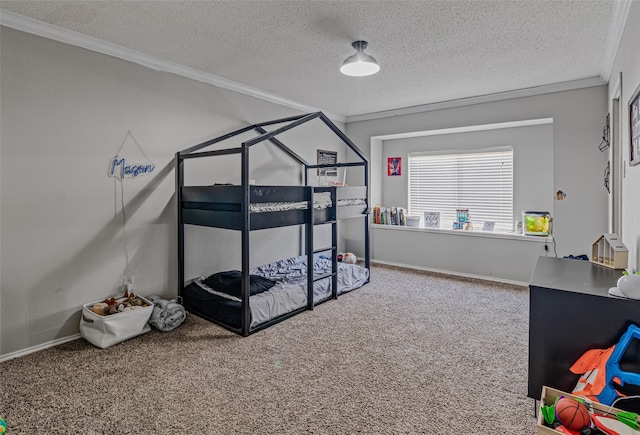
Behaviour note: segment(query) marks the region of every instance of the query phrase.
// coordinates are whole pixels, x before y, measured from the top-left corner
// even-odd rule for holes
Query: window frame
[[[514,197],[515,185],[514,162],[514,146],[495,146],[491,147],[462,149],[446,149],[423,151],[415,151],[407,154],[407,172],[408,176],[407,187],[407,193],[408,213],[422,217],[423,213],[427,211],[440,211],[440,230],[452,229],[452,224],[455,219],[456,209],[470,209],[470,219],[476,230],[482,230],[483,223],[487,221],[496,222],[494,232],[499,233],[506,233],[513,232],[514,218]],[[480,165],[482,161],[467,160],[474,155],[503,154],[507,153],[509,163],[506,176],[509,182],[505,185],[505,175],[494,176],[488,183],[494,185],[485,187],[501,189],[505,187],[511,190],[499,196],[506,204],[490,204],[484,207],[475,204],[470,199],[468,204],[460,204],[460,195],[458,186],[462,185],[465,189],[477,190],[476,183],[468,181],[470,172],[474,166]],[[450,201],[440,198],[435,201],[442,203],[437,206],[416,206],[415,196],[421,194],[414,191],[416,183],[428,183],[428,181],[414,181],[416,166],[421,164],[415,161],[421,157],[431,157],[441,156],[445,158],[444,162],[451,166],[452,172],[447,177],[454,180],[455,187],[449,186],[449,193],[456,198]],[[500,210],[499,215],[488,215],[492,207]],[[447,211],[435,209],[447,205]],[[495,161],[506,160],[496,155]],[[467,181],[459,181],[461,174]],[[437,166],[437,162],[430,162],[432,166]],[[474,204],[477,212],[474,218]],[[447,162],[447,157],[455,162]],[[461,167],[459,160],[463,163]]]

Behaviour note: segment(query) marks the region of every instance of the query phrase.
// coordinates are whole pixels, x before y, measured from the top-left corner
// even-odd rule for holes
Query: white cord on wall
[[[130,274],[130,261],[127,247],[126,226],[126,214],[124,194],[124,175],[114,177],[120,182],[120,192],[121,194],[120,201],[122,217],[122,248],[126,263],[123,278],[123,286],[129,291],[133,290],[133,278]],[[151,164],[152,168],[155,167],[136,139],[135,139],[130,130],[129,129],[122,143],[118,149],[114,158],[114,161],[122,150],[128,138],[132,140],[147,161]],[[113,176],[113,166],[111,169],[112,174],[109,176]]]
[[[122,244],[123,252],[125,257],[126,265],[123,277],[123,282],[126,286],[126,281],[129,276],[130,264],[129,258],[126,241],[126,216],[124,196],[124,180],[119,178],[121,189],[121,199],[122,221]]]

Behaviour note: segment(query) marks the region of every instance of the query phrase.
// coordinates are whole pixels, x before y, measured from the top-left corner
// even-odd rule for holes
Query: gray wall
[[[459,133],[441,134],[407,139],[382,140],[382,161],[386,162],[388,157],[401,156],[403,164],[403,176],[387,177],[386,164],[379,175],[383,181],[382,188],[381,204],[408,207],[408,181],[407,170],[409,153],[419,151],[430,151],[447,149],[456,150],[466,150],[508,146],[513,147],[514,183],[514,219],[521,219],[521,210],[541,210],[553,212],[553,196],[547,193],[553,189],[553,127],[550,123],[541,125],[514,127]]]
[[[526,284],[531,276],[532,268],[540,255],[553,254],[551,243],[544,237],[489,236],[481,232],[467,232],[451,230],[436,231],[413,228],[395,228],[387,226],[373,226],[372,231],[372,257],[375,261],[387,264],[406,266],[433,271],[521,284]],[[549,245],[551,252],[547,252],[543,249],[545,244]]]
[[[121,145],[129,129],[158,169],[151,176],[124,181],[124,196],[127,214],[126,235],[131,269],[139,294],[177,294],[177,247],[173,160],[175,152],[249,124],[298,114],[292,109],[123,61],[83,49],[1,27],[1,204],[0,212],[1,268],[0,291],[0,356],[43,345],[78,333],[79,315],[82,304],[102,299],[118,292],[125,266],[123,250],[119,184],[107,176],[107,164]],[[229,231],[191,227],[187,229],[187,278],[239,266],[240,235]],[[252,233],[251,264],[256,265],[299,254],[300,228],[290,228]],[[297,184],[302,174],[283,155],[269,147],[251,149],[252,176],[258,183]],[[317,149],[333,149],[344,155],[344,146],[319,122],[306,131],[298,128],[282,139],[303,157],[315,163]],[[239,159],[227,158],[221,163],[195,162],[187,178],[188,183],[238,182],[240,170]]]
[[[640,58],[638,46],[640,39],[640,2],[634,1],[631,5],[628,17],[611,74],[610,87],[616,86],[614,79],[622,72],[622,86],[621,99],[622,103],[621,124],[621,136],[624,164],[622,194],[622,240],[629,251],[629,268],[632,272],[640,270],[640,165],[629,166],[629,115],[628,104],[634,92],[640,88]]]
[[[607,192],[603,185],[603,175],[608,156],[598,150],[607,109],[606,86],[560,92],[399,116],[347,123],[347,135],[373,159],[372,166],[387,153],[393,154],[396,150],[390,146],[388,150],[382,144],[382,153],[376,151],[375,146],[379,139],[372,140],[375,148],[371,149],[372,137],[395,134],[547,118],[553,118],[553,148],[550,155],[547,142],[540,151],[549,159],[545,166],[539,166],[539,161],[532,162],[527,171],[539,172],[544,181],[535,201],[549,201],[559,189],[567,194],[565,201],[555,201],[552,206],[555,237],[558,256],[589,253],[591,243],[602,233],[607,231]],[[466,266],[455,261],[459,248],[452,238],[426,232],[412,234],[411,243],[403,247],[409,265],[430,269],[446,270],[463,274],[478,275],[476,266]],[[537,257],[547,252],[537,244],[527,244],[528,257],[523,259],[525,265],[515,278],[508,262],[502,261],[502,256],[516,255],[509,241],[499,244],[474,241],[475,251],[471,258],[491,263],[491,274],[479,274],[507,280],[527,282]],[[372,198],[388,201],[388,195],[396,196],[395,202],[402,202],[403,181],[397,177],[386,177],[374,169],[371,176],[372,191],[379,187],[382,192],[372,192]],[[450,259],[452,265],[432,264],[425,255],[426,251],[438,253],[439,258]],[[373,230],[374,257],[384,250],[385,239],[375,236],[380,232]],[[347,239],[348,248],[356,252],[362,250],[362,240],[355,236]],[[528,199],[516,198],[516,204],[526,204]],[[515,176],[519,183],[525,181]],[[391,181],[400,186],[390,186]]]

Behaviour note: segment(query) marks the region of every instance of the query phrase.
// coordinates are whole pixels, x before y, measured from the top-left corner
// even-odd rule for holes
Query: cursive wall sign
[[[151,174],[155,168],[155,164],[152,163],[142,148],[135,139],[129,130],[123,142],[117,151],[115,156],[110,160],[108,172],[108,176],[122,180],[126,178],[137,178],[137,177]],[[137,151],[129,145],[127,154],[130,158],[119,156],[129,137],[137,147]],[[144,159],[147,161],[141,163]],[[133,153],[134,157],[131,157]]]
[[[140,164],[128,164],[125,157],[120,158],[116,155],[111,159],[108,176],[121,179],[128,178],[135,178],[142,175],[148,175],[154,171],[155,167],[154,163]]]

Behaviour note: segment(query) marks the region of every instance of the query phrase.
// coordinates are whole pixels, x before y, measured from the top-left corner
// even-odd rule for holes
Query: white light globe
[[[354,76],[359,77],[371,75],[376,73],[380,70],[380,66],[378,64],[360,60],[358,61],[343,64],[339,71],[344,74],[350,76]]]
[[[348,57],[343,63],[340,69],[341,73],[350,76],[360,77],[374,74],[378,72],[380,68],[375,58],[365,53],[364,50],[369,44],[365,41],[360,40],[352,43],[352,47],[356,50],[356,53]]]

